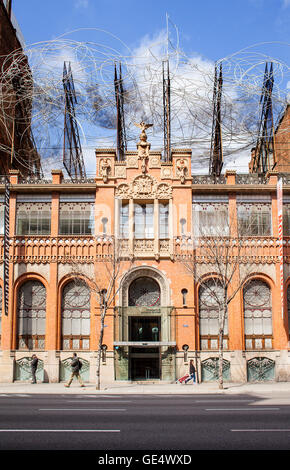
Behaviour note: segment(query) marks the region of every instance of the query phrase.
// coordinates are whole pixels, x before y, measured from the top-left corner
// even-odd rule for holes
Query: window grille
[[[199,322],[200,344],[200,348],[203,350],[215,350],[219,348],[219,318],[222,318],[223,312],[223,307],[224,287],[217,281],[219,280],[211,279],[202,284],[199,290]],[[223,345],[224,349],[228,349],[228,321],[226,315],[224,326],[224,332]]]
[[[193,203],[193,224],[194,236],[200,237],[205,236],[220,236],[222,235],[227,236],[229,233],[229,225],[228,208],[228,204],[224,202],[215,203],[211,202],[204,202],[200,203]]]
[[[89,349],[90,331],[90,292],[88,287],[82,280],[78,280],[68,283],[64,288],[62,294],[62,350],[76,350]]]
[[[283,235],[286,236],[290,236],[290,204],[284,204],[283,207]]]
[[[251,280],[245,287],[243,292],[244,306],[245,341],[245,347],[247,350],[256,349],[272,349],[272,310],[271,291],[268,285],[264,282],[260,280]]]
[[[129,306],[135,306],[139,307],[146,306],[151,307],[160,305],[160,288],[158,284],[155,280],[148,277],[140,277],[135,280],[130,284],[129,291]]]
[[[260,204],[256,203],[245,203],[237,205],[237,209],[238,225],[239,234],[242,236],[267,236],[271,235],[272,230],[271,225],[271,204],[267,204],[263,203]]]
[[[59,216],[59,235],[92,235],[94,232],[94,207],[95,207],[93,203],[60,203]]]
[[[23,203],[17,203],[16,226],[17,235],[50,235],[51,219],[51,203]]]
[[[25,282],[19,289],[17,301],[17,315],[18,325],[17,345],[18,349],[25,349],[32,350],[45,348],[45,337],[46,315],[46,290],[42,283],[35,280]]]

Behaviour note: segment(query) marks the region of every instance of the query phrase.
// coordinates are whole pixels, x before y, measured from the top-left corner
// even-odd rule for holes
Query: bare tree
[[[92,294],[95,295],[98,304],[100,317],[97,355],[96,374],[96,389],[100,390],[100,379],[101,359],[103,350],[103,346],[105,319],[108,311],[114,308],[116,297],[119,292],[121,286],[120,281],[125,268],[129,270],[134,260],[128,256],[128,251],[122,240],[110,235],[110,236],[101,235],[96,237],[98,241],[107,243],[107,254],[103,255],[96,263],[101,263],[101,269],[97,269],[94,276],[88,276],[83,264],[79,263],[75,260],[70,259],[69,261],[72,266],[71,274],[74,278],[74,282],[78,283],[82,279],[87,278],[88,282],[88,286]]]
[[[207,291],[205,296],[200,296],[202,302],[206,303],[206,308],[218,314],[218,350],[219,364],[218,378],[219,388],[223,389],[224,384],[223,371],[225,326],[227,321],[229,306],[249,276],[253,271],[253,264],[248,264],[251,257],[246,241],[252,232],[252,221],[248,223],[247,229],[244,222],[243,227],[242,235],[238,235],[237,224],[234,227],[229,225],[224,216],[216,218],[210,229],[207,225],[200,225],[198,236],[191,240],[191,244],[180,236],[179,249],[176,256],[179,261],[192,276],[193,280],[195,286],[200,286],[201,291],[206,287]],[[203,307],[202,303],[199,307]]]

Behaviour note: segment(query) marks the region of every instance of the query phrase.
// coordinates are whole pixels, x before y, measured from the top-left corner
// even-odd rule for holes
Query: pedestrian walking
[[[32,379],[31,383],[34,384],[38,383],[37,382],[36,378],[36,374],[38,363],[38,359],[36,355],[34,354],[33,353],[31,360],[31,371]]]
[[[70,387],[71,382],[72,382],[74,377],[75,377],[79,380],[81,387],[85,387],[84,386],[80,373],[80,370],[82,366],[82,364],[78,357],[76,353],[73,353],[73,358],[71,364],[71,370],[72,368],[71,376],[68,382],[65,386],[66,387]]]
[[[193,384],[196,384],[196,372],[195,367],[193,363],[193,360],[190,360],[189,369],[189,377],[185,380],[185,384],[191,380],[193,380]]]

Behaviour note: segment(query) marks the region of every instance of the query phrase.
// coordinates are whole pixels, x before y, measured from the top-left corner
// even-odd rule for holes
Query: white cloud
[[[88,8],[89,4],[89,0],[75,0],[75,8]]]

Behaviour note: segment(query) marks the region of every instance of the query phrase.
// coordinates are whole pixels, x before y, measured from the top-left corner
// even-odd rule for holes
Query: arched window
[[[222,318],[223,312],[223,304],[224,290],[222,284],[216,279],[210,279],[202,284],[199,290],[199,321],[200,343],[200,348],[203,350],[215,350],[219,348],[219,318]],[[228,349],[228,324],[226,316],[224,326],[224,332],[223,345],[224,349]]]
[[[255,279],[249,282],[248,282],[243,291],[244,309],[245,339],[245,349],[267,349],[272,348],[272,304],[270,287],[264,282],[260,280]]]
[[[17,310],[18,330],[17,345],[18,349],[29,349],[27,350],[41,349],[45,349],[45,335],[46,313],[46,290],[43,284],[39,281],[35,280],[25,282],[19,289],[17,300]]]
[[[62,349],[66,350],[77,349],[89,349],[90,327],[90,291],[86,283],[80,280],[72,281],[65,285],[62,294],[62,308],[61,312],[62,316]]]
[[[154,280],[148,277],[139,277],[133,281],[130,285],[129,290],[129,306],[135,306],[139,307],[144,306],[152,307],[160,305],[160,288],[158,283]]]

